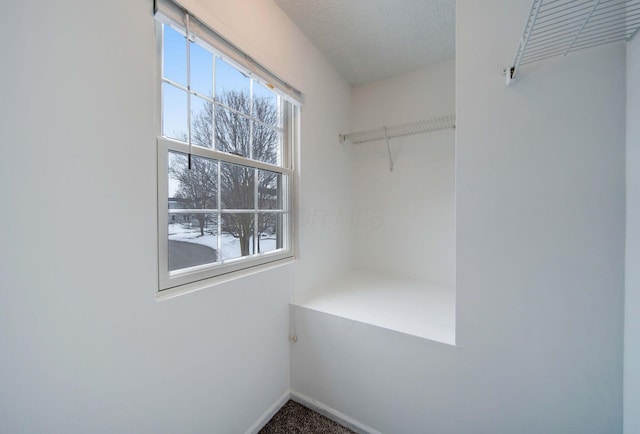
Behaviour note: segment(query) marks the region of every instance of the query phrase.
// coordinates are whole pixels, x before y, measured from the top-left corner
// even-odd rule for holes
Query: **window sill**
[[[279,267],[288,265],[293,263],[295,259],[291,257],[263,264],[241,270],[232,272],[218,276],[205,279],[191,283],[156,292],[156,301],[160,302],[184,295],[207,288],[219,285]]]
[[[356,271],[306,296],[296,299],[294,305],[418,337],[450,345],[455,345],[455,288],[437,283],[419,282],[387,276],[376,275],[369,272]]]

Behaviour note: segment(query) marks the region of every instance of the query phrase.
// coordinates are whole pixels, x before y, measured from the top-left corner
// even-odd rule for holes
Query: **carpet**
[[[356,434],[352,431],[318,413],[290,399],[272,418],[258,434]]]

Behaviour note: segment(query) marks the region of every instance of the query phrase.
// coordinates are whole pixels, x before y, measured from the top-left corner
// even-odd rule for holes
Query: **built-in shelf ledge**
[[[340,278],[308,294],[296,298],[294,305],[403,333],[455,346],[455,291],[453,287],[435,283],[423,282],[375,274],[363,271],[356,271]]]

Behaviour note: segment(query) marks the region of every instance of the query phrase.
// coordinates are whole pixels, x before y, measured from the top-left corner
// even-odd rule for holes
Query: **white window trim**
[[[168,154],[170,150],[179,152],[188,153],[190,148],[187,144],[162,137],[157,137],[158,146],[158,246],[159,290],[161,291],[202,280],[281,260],[292,259],[294,255],[295,222],[293,218],[293,194],[285,194],[284,218],[289,220],[285,226],[289,229],[283,233],[283,244],[287,248],[263,253],[259,253],[246,257],[231,259],[221,263],[197,266],[174,273],[170,273],[168,269],[168,191],[167,175],[168,171]],[[191,150],[192,155],[209,158],[231,163],[248,165],[250,160],[253,167],[257,167],[288,175],[288,182],[296,183],[293,169],[282,168],[210,149],[193,146]]]
[[[283,123],[282,167],[198,146],[194,146],[162,136],[162,49],[162,24],[168,24],[165,18],[156,22],[156,89],[157,95],[156,102],[157,172],[158,260],[158,287],[157,300],[161,301],[194,291],[290,263],[295,259],[297,251],[297,221],[296,221],[298,173],[297,169],[299,161],[297,151],[299,140],[299,100],[288,97],[281,91],[277,92],[287,102],[282,109],[282,115],[286,118]],[[283,213],[287,222],[283,237],[283,248],[276,250],[208,265],[198,266],[176,272],[170,273],[168,267],[168,157],[170,151],[176,151],[226,162],[279,173],[287,177],[289,185],[284,194]],[[230,60],[209,44],[204,44],[225,61]],[[269,82],[259,79],[256,75],[249,73],[250,77],[264,84]],[[236,62],[232,61],[233,66],[244,71]],[[175,23],[170,23],[175,28],[183,28]]]

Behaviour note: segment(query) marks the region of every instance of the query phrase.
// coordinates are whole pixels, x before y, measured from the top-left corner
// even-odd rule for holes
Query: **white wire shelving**
[[[390,138],[417,134],[455,127],[455,115],[448,115],[440,117],[424,120],[370,130],[354,132],[345,134],[339,134],[340,142],[349,141],[354,144],[362,143],[372,141],[384,140]]]
[[[513,64],[504,71],[508,85],[515,78],[521,66],[557,56],[564,56],[572,52],[619,41],[627,41],[634,37],[640,27],[640,0],[533,0],[532,5]]]
[[[373,141],[377,141],[386,140],[387,148],[389,156],[390,170],[393,171],[393,160],[389,140],[392,138],[406,136],[451,128],[455,128],[455,116],[454,114],[413,122],[363,131],[353,132],[339,135],[340,142],[350,141],[351,143],[356,144]]]

